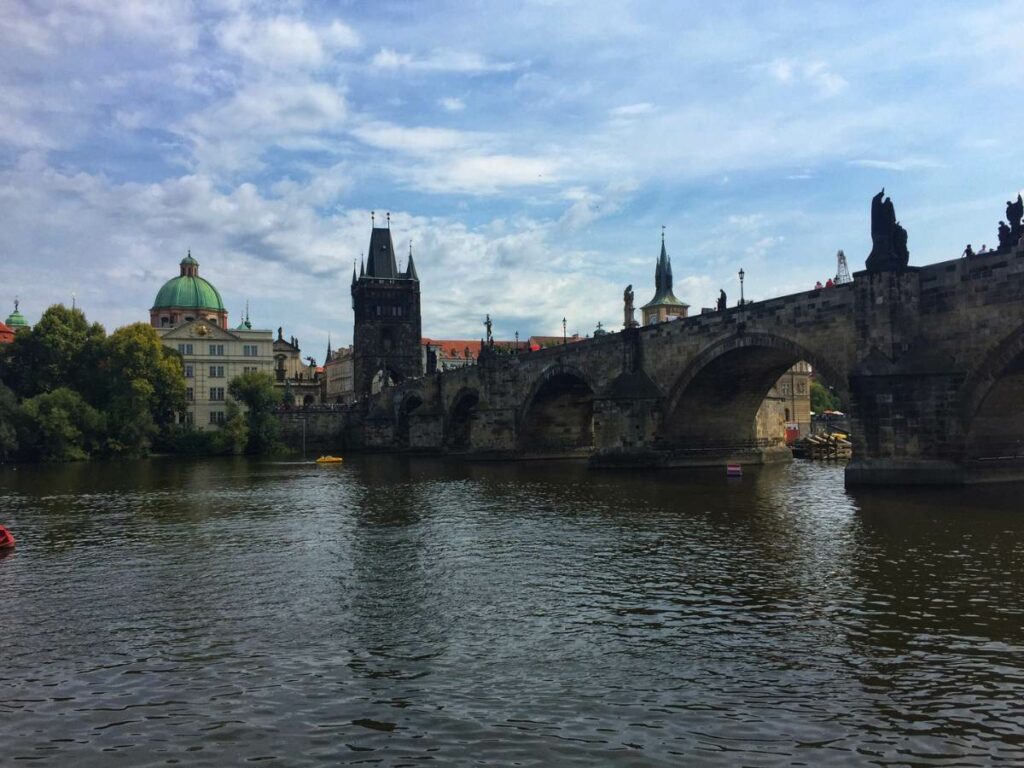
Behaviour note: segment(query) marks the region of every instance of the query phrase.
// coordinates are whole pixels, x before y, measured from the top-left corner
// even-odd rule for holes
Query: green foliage
[[[0,462],[4,462],[18,449],[17,428],[18,405],[16,396],[9,388],[0,383]]]
[[[838,397],[818,381],[811,381],[810,388],[810,392],[811,410],[819,414],[826,410],[841,410],[841,403]]]
[[[98,445],[104,430],[104,420],[102,415],[88,404],[76,391],[62,387],[26,400],[22,405],[19,414],[19,439],[29,456],[45,461],[70,461],[86,459]]]
[[[250,437],[249,425],[247,415],[241,411],[237,403],[230,399],[226,403],[226,421],[214,435],[211,447],[211,453],[238,455],[244,453],[248,449]]]
[[[81,310],[55,305],[47,309],[34,327],[17,333],[6,355],[4,379],[20,398],[25,399],[63,387],[74,389],[93,405],[100,405],[102,400],[101,363],[105,331],[98,323],[89,324]]]
[[[153,328],[142,322],[117,329],[104,343],[104,361],[106,392],[106,409],[109,416],[107,449],[110,453],[137,456],[146,454],[159,430],[166,430],[174,423],[175,415],[185,409],[186,390],[181,360],[177,353],[166,348]]]
[[[247,452],[258,454],[272,453],[280,448],[278,437],[278,424],[274,411],[281,401],[280,392],[275,388],[273,379],[269,374],[257,372],[249,372],[235,378],[228,384],[228,390],[232,397],[246,407],[245,419],[248,427],[248,435]]]

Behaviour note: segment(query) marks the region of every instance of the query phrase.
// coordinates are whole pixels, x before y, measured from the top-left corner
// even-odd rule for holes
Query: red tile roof
[[[13,342],[15,333],[13,329],[1,321],[0,322],[0,343],[9,343]]]
[[[440,348],[442,357],[451,358],[466,359],[465,350],[469,349],[469,359],[474,360],[478,357],[483,344],[482,339],[470,340],[433,339],[424,337],[420,342],[425,346]],[[512,340],[494,340],[494,346],[505,349],[516,349],[516,342]],[[519,341],[519,348],[523,350],[528,349],[528,343],[524,341]]]

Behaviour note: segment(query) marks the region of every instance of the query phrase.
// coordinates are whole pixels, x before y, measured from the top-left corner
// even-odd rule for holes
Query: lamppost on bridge
[[[515,351],[518,355],[519,351],[519,334],[517,329],[515,332]]]
[[[563,344],[567,344],[566,323],[567,322],[565,317],[564,316],[562,320],[563,330]]]
[[[744,293],[744,282],[745,272],[741,267],[738,274],[740,282],[741,295],[740,304],[741,306],[745,304]]]

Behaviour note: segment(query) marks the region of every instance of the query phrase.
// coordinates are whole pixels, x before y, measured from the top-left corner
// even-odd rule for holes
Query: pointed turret
[[[394,279],[400,277],[393,245],[390,228],[378,228],[374,227],[372,231],[367,260],[366,276],[369,277]]]
[[[642,309],[645,324],[649,325],[655,322],[662,322],[672,317],[686,317],[689,306],[674,296],[671,262],[666,250],[664,229],[663,227],[661,248],[655,271],[655,296]]]
[[[328,342],[326,354],[324,360],[325,364],[331,360],[332,356],[332,349],[330,331],[328,337]]]
[[[404,274],[405,279],[418,281],[418,276],[414,262],[412,248],[412,243],[410,240],[407,268]]]

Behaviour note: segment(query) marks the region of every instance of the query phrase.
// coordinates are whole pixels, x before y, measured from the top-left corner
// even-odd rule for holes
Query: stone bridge
[[[846,471],[847,483],[957,483],[1024,476],[1024,240],[1012,252],[986,254],[920,267],[856,273],[852,282],[517,355],[482,354],[478,365],[407,381],[376,396],[365,412],[361,437],[366,448],[458,452],[484,457],[542,457],[586,455],[594,466],[673,466],[765,461],[789,457],[788,449],[757,445],[754,414],[771,387],[788,368],[802,359],[841,396],[851,418],[854,457]]]

